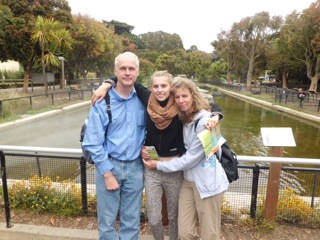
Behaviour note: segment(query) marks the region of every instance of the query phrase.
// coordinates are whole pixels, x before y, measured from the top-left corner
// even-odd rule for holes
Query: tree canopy
[[[69,79],[73,78],[74,73],[83,77],[86,87],[88,72],[96,72],[100,80],[113,74],[113,64],[115,56],[124,51],[132,51],[138,55],[141,63],[139,79],[150,76],[154,70],[166,70],[175,75],[182,74],[201,81],[210,81],[214,79],[225,79],[229,82],[236,81],[245,83],[249,88],[252,82],[257,82],[258,76],[270,70],[280,76],[284,87],[291,76],[300,76],[303,71],[310,82],[310,90],[316,91],[320,72],[319,44],[320,30],[319,10],[320,0],[313,3],[301,13],[293,12],[284,18],[280,16],[272,16],[267,12],[260,12],[252,16],[248,16],[235,23],[227,30],[222,30],[211,44],[216,50],[210,54],[198,50],[197,46],[191,46],[189,50],[184,49],[181,37],[177,34],[172,34],[161,31],[152,32],[136,35],[132,33],[135,27],[129,24],[114,20],[110,21],[98,21],[87,15],[72,15],[67,0],[39,0],[35,1],[23,0],[2,0],[0,6],[0,61],[13,60],[18,61],[24,68],[24,90],[27,90],[29,78],[32,71],[42,66],[42,71],[59,71],[57,56],[63,56],[66,60],[66,65]],[[59,27],[50,32],[41,27],[39,18],[48,24],[52,20]],[[45,36],[49,39],[41,38]]]

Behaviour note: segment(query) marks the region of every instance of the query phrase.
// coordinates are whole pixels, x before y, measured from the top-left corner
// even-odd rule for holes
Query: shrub
[[[82,211],[81,206],[81,189],[74,183],[69,180],[67,181],[59,182],[59,178],[58,176],[56,182],[54,182],[48,177],[41,177],[35,176],[27,180],[19,181],[11,185],[9,189],[10,193],[10,204],[12,208],[27,210],[38,213],[53,213],[57,215],[61,215],[72,216],[79,215]]]
[[[301,197],[294,193],[294,191],[290,189],[285,189],[280,193],[278,198],[277,213],[276,221],[283,221],[289,223],[302,223],[302,222],[310,227],[314,226],[315,227],[320,227],[320,213],[319,208],[317,211],[317,207],[313,208],[304,200]],[[260,196],[259,198],[256,216],[256,221],[263,222],[264,220],[265,196]]]
[[[223,198],[221,210],[222,217],[223,216],[227,215],[231,213],[231,209],[230,208],[229,203],[224,196]]]
[[[316,218],[316,210],[309,205],[311,204],[309,204],[300,197],[294,193],[294,191],[290,189],[285,189],[279,196],[278,202],[277,213],[277,220],[282,220],[289,223],[297,223],[302,221],[309,222],[309,219],[313,219]]]

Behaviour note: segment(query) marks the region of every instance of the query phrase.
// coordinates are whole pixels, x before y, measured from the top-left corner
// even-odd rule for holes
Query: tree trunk
[[[286,78],[286,72],[284,69],[282,72],[282,87],[285,88],[286,88],[287,81]]]
[[[247,90],[249,90],[251,86],[252,75],[253,71],[254,60],[252,57],[249,61],[249,66],[247,74],[246,86]]]
[[[29,73],[28,66],[27,64],[23,64],[24,78],[23,88],[23,92],[27,93],[28,91],[28,87],[30,75]]]
[[[317,86],[319,78],[319,73],[316,74],[312,77],[311,82],[309,89],[309,91],[312,91],[317,92]]]
[[[60,83],[60,89],[63,89],[65,85],[65,73],[64,64],[64,60],[65,59],[61,60],[61,68]]]
[[[83,74],[83,87],[87,88],[87,73],[89,72],[87,72]]]
[[[30,78],[29,71],[24,69],[24,79],[23,88],[23,92],[28,93],[28,89],[29,81]]]
[[[229,70],[227,73],[227,82],[232,83],[232,80],[231,73]]]
[[[48,92],[48,86],[47,77],[45,69],[46,65],[45,67],[44,56],[44,43],[42,40],[41,44],[42,52],[41,64],[42,62],[42,69],[43,79],[45,87],[45,94],[49,93]]]

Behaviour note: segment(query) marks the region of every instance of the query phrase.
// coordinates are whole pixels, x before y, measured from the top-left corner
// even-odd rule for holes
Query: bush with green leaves
[[[316,225],[320,226],[320,215],[319,208],[317,212],[317,207],[311,207],[309,202],[308,203],[290,189],[285,189],[280,195],[278,200],[277,215],[277,220],[284,221],[290,223],[296,223],[303,222],[310,226],[312,225]]]
[[[69,180],[60,182],[58,176],[54,183],[49,177],[41,177],[35,176],[27,180],[18,181],[14,183],[9,187],[10,203],[11,208],[27,210],[38,213],[52,213],[56,215],[73,216],[79,215],[82,211],[81,198],[81,189],[73,182]]]
[[[320,210],[319,206],[311,207],[309,203],[305,201],[302,197],[298,195],[291,189],[285,189],[280,192],[278,199],[276,221],[281,222],[291,223],[293,224],[297,223],[311,227],[316,227],[316,228],[320,227]],[[265,196],[260,196],[259,198],[256,219],[257,222],[264,222]]]

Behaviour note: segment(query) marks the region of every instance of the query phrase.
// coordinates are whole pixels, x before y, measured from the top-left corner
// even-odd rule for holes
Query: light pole
[[[60,88],[63,89],[65,84],[64,69],[64,64],[65,58],[61,56],[58,56],[58,58],[61,62],[61,75],[60,84]]]

